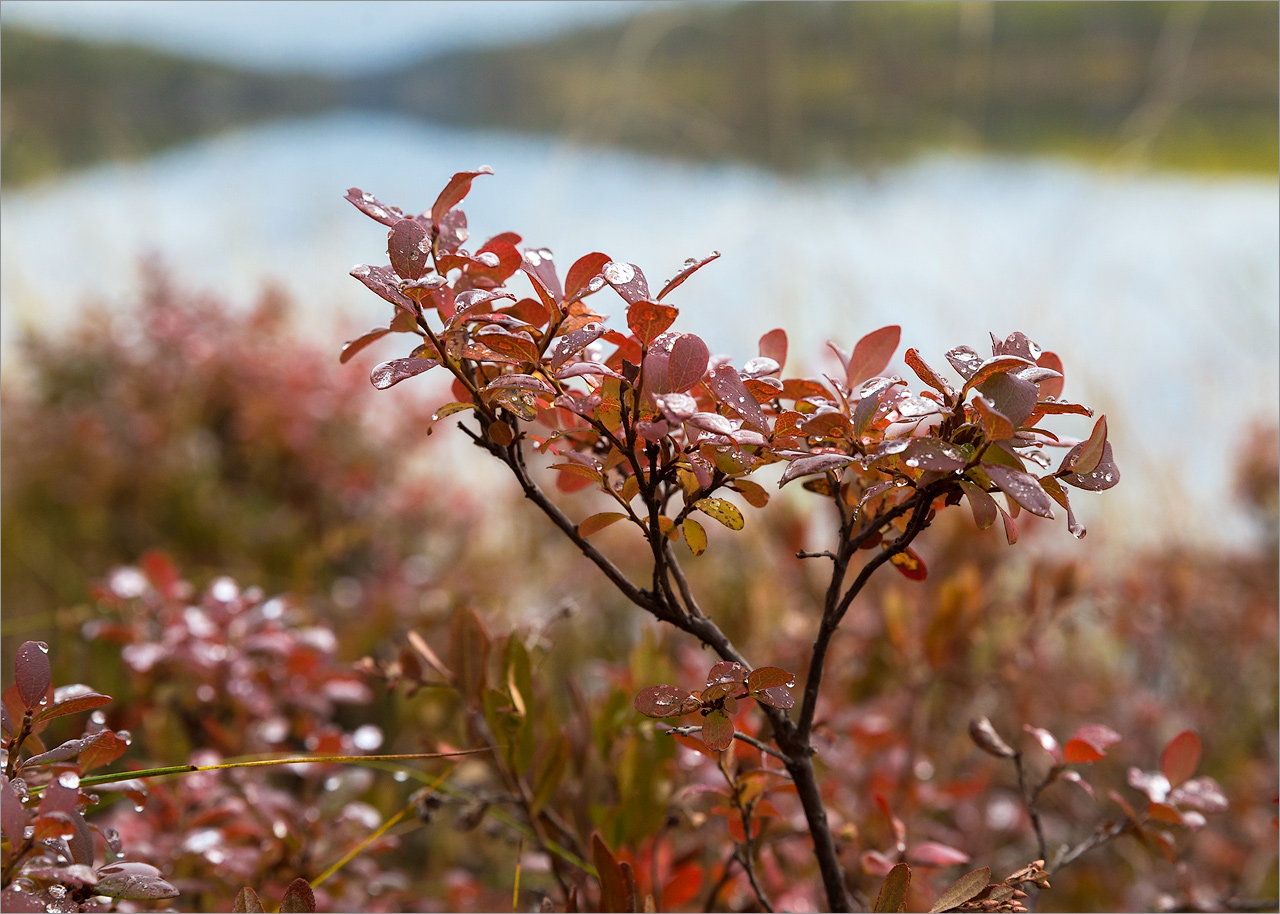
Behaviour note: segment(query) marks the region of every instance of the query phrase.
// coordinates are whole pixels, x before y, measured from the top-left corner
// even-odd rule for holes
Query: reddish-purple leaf
[[[996,485],[1025,509],[1035,514],[1048,518],[1053,518],[1052,500],[1042,487],[1036,477],[1022,471],[1000,464],[983,462],[982,469]]]
[[[578,330],[573,331],[560,338],[553,347],[550,366],[552,370],[557,370],[572,356],[586,347],[606,333],[606,328],[601,324],[592,323]]]
[[[981,363],[967,380],[961,392],[966,394],[968,390],[978,386],[994,376],[1016,370],[1034,367],[1034,363],[1016,356],[997,356]]]
[[[344,344],[340,357],[340,363],[344,364],[369,345],[392,332],[387,328],[375,328],[362,336]]]
[[[974,398],[973,404],[977,410],[985,434],[988,439],[993,441],[1006,440],[1012,438],[1014,433],[1014,427],[1012,421],[995,407],[995,403],[980,395]]]
[[[48,654],[48,647],[44,642],[26,641],[18,649],[15,662],[15,683],[23,703],[28,711],[37,708],[45,699],[51,680],[51,670]]]
[[[388,235],[388,252],[392,267],[401,278],[410,280],[422,277],[426,271],[430,250],[430,242],[427,230],[420,222],[410,219],[404,219],[394,224]]]
[[[1095,762],[1105,757],[1107,748],[1121,740],[1120,734],[1105,725],[1091,724],[1080,727],[1064,747],[1064,761],[1069,764]]]
[[[351,269],[350,275],[358,279],[368,288],[384,299],[409,312],[414,312],[414,303],[399,290],[399,280],[391,266],[374,266],[362,264]]]
[[[1029,725],[1024,725],[1024,730],[1035,739],[1040,746],[1051,756],[1056,764],[1062,764],[1064,760],[1062,750],[1056,738],[1047,730]]]
[[[266,914],[260,898],[252,887],[243,887],[237,895],[232,910],[233,914]]]
[[[794,697],[789,688],[782,686],[777,686],[764,689],[753,693],[753,697],[759,702],[775,708],[786,710],[794,707]]]
[[[593,252],[580,258],[570,267],[565,280],[565,302],[576,300],[589,291],[589,284],[591,280],[600,275],[605,265],[611,262],[611,258],[607,255],[599,252]]]
[[[630,894],[625,875],[620,865],[598,832],[591,833],[592,858],[601,884],[601,910],[607,912],[624,912],[631,911]]]
[[[1175,736],[1164,749],[1161,759],[1161,770],[1168,780],[1171,786],[1176,787],[1191,777],[1199,763],[1201,752],[1201,740],[1194,731],[1186,730]]]
[[[657,301],[661,301],[668,294],[684,282],[694,273],[702,267],[721,256],[718,251],[713,251],[711,255],[699,260],[692,258],[686,260],[681,271],[663,286],[657,297]]]
[[[553,387],[540,378],[525,374],[505,374],[497,377],[485,386],[484,390],[489,391],[501,389],[513,389],[530,390],[552,396],[556,393]]]
[[[667,365],[665,389],[655,391],[662,393],[674,392],[678,393],[686,391],[703,379],[710,357],[709,350],[701,338],[693,334],[680,334],[675,338],[667,352]]]
[[[477,170],[456,173],[441,192],[432,207],[431,216],[433,225],[439,227],[444,216],[466,197],[470,190],[473,179],[478,176],[494,174],[492,168],[485,166],[480,166]]]
[[[680,716],[696,708],[689,709],[685,701],[691,698],[691,693],[687,690],[664,684],[645,688],[638,693],[633,703],[636,710],[649,717],[660,718]]]
[[[678,314],[678,308],[646,300],[632,302],[627,310],[627,325],[645,347],[671,326]]]
[[[717,367],[713,372],[710,379],[710,386],[718,401],[737,413],[746,423],[763,433],[768,434],[767,421],[758,401],[745,387],[739,374],[731,365],[724,364]]]
[[[92,890],[96,894],[134,900],[152,900],[178,897],[179,891],[165,880],[155,866],[135,861],[118,861],[98,868],[99,880]],[[282,907],[282,911],[291,909]],[[314,905],[310,910],[314,912]]]
[[[1046,351],[1041,354],[1036,360],[1037,365],[1051,369],[1059,374],[1059,378],[1052,378],[1039,382],[1039,395],[1041,399],[1056,398],[1060,397],[1064,386],[1064,368],[1061,360],[1055,353]]]
[[[25,839],[25,828],[28,816],[19,796],[8,777],[0,774],[0,823],[3,827],[3,831],[10,841],[10,846],[16,848]]]
[[[995,502],[987,492],[977,485],[966,479],[961,479],[960,485],[969,502],[975,523],[979,528],[985,530],[995,521],[998,513],[998,507]]]
[[[968,346],[960,346],[948,351],[946,357],[956,371],[967,381],[978,369],[985,360]]]
[[[371,384],[380,390],[389,388],[408,378],[415,376],[440,364],[437,360],[424,358],[403,358],[388,361],[375,366],[370,375]]]
[[[601,273],[605,279],[624,300],[630,304],[651,298],[645,277],[641,269],[636,265],[618,261],[611,261],[603,266]]]
[[[718,661],[709,669],[706,681],[706,687],[727,683],[736,685],[743,683],[749,673],[742,664],[731,661]]]
[[[1203,813],[1220,812],[1228,808],[1228,801],[1219,784],[1211,777],[1203,776],[1185,781],[1169,793],[1169,802],[1179,806],[1184,806]]]
[[[724,711],[716,710],[708,714],[704,719],[702,726],[702,738],[709,748],[719,751],[727,749],[732,743],[734,736],[734,728],[731,720]]]
[[[281,905],[281,914],[316,914],[316,902],[313,890],[305,878],[298,877],[289,885]]]
[[[949,443],[933,437],[914,438],[902,454],[902,460],[909,467],[940,472],[952,472],[964,468],[967,462],[959,450]]]
[[[978,390],[1004,415],[1016,426],[1022,426],[1037,406],[1037,393],[1035,384],[1021,379],[1012,373],[998,373],[988,378],[978,386]]]
[[[758,351],[760,356],[773,359],[780,366],[785,366],[788,352],[788,339],[785,330],[778,328],[768,332],[761,337],[758,344]]]
[[[548,249],[540,248],[538,249],[525,249],[523,256],[523,268],[537,277],[556,301],[561,301],[565,298],[559,277],[556,272],[553,253]]]
[[[925,841],[912,847],[908,856],[912,862],[926,866],[945,867],[967,863],[971,859],[968,855],[958,849],[937,842]]]
[[[866,379],[880,375],[888,364],[899,344],[901,328],[897,325],[890,325],[868,334],[857,343],[848,361],[846,375],[846,386],[851,390]]]
[[[1103,491],[1116,485],[1120,480],[1120,472],[1114,460],[1110,442],[1104,442],[1101,460],[1092,473],[1085,475],[1074,472],[1067,472],[1061,476],[1062,481],[1075,487],[1091,491]],[[1083,443],[1070,450],[1064,459],[1063,466],[1068,465],[1075,457],[1077,450],[1084,447]]]
[[[452,210],[444,215],[439,221],[437,228],[437,247],[440,252],[447,253],[454,253],[469,237],[466,214],[461,210]]]
[[[362,191],[358,188],[350,188],[344,197],[365,214],[384,225],[391,226],[405,217],[403,211],[396,207],[383,204],[372,195]]]
[[[1098,418],[1088,439],[1069,453],[1073,460],[1066,467],[1078,475],[1087,476],[1097,470],[1102,461],[1107,437],[1107,426],[1105,414]]]
[[[1068,529],[1076,538],[1083,538],[1086,534],[1086,529],[1077,519],[1070,505],[1067,494],[1055,477],[1051,476],[1046,476],[1039,479],[1042,488],[1061,506],[1067,511]]]
[[[854,458],[847,455],[825,453],[801,457],[791,461],[779,480],[779,488],[796,478],[825,472],[854,463]]]

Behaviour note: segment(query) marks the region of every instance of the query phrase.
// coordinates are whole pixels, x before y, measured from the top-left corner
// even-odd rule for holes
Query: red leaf
[[[1202,750],[1200,738],[1194,731],[1188,730],[1177,734],[1164,749],[1161,759],[1161,770],[1172,786],[1176,787],[1192,776],[1198,766]]]
[[[677,717],[697,709],[697,706],[687,707],[685,702],[692,697],[690,691],[663,684],[642,689],[637,695],[633,703],[635,709],[646,716],[654,718]]]
[[[477,170],[456,173],[441,192],[432,207],[431,214],[433,225],[438,228],[443,217],[467,196],[474,178],[481,175],[491,175],[494,171],[488,166],[480,166]]]
[[[892,357],[899,343],[901,328],[897,325],[890,325],[868,334],[857,343],[847,365],[846,386],[851,390],[864,380],[880,375]]]
[[[957,394],[947,381],[943,378],[922,359],[917,351],[913,348],[907,350],[904,356],[905,361],[923,382],[938,391],[949,397],[953,397]]]
[[[342,349],[339,363],[344,364],[369,345],[391,332],[389,328],[376,328],[356,339],[345,343]]]
[[[372,195],[362,191],[358,188],[350,188],[345,196],[347,200],[357,207],[360,211],[379,222],[389,226],[404,218],[403,211],[397,207],[384,205]]]
[[[1081,727],[1068,742],[1064,748],[1064,759],[1067,764],[1082,763],[1090,763],[1104,758],[1108,747],[1121,740],[1121,735],[1106,726],[1098,724],[1089,724]]]
[[[837,454],[817,454],[797,458],[790,463],[779,480],[779,489],[790,481],[804,476],[811,475],[846,466],[854,462],[854,458],[847,455]]]
[[[702,267],[721,256],[718,251],[713,251],[711,255],[699,260],[692,258],[686,260],[681,271],[664,285],[657,297],[657,301],[661,301],[668,294],[684,282],[694,273]]]
[[[601,885],[601,910],[607,912],[623,912],[631,910],[629,892],[625,876],[617,860],[597,831],[591,834],[592,857]]]
[[[961,393],[964,393],[997,375],[1031,367],[1034,365],[1027,360],[1016,356],[1002,355],[987,360],[981,363],[972,375],[967,380]]]
[[[680,334],[669,349],[667,369],[666,390],[658,392],[684,392],[699,382],[705,373],[710,357],[709,350],[701,338],[692,334]]]
[[[535,274],[556,301],[563,301],[564,295],[560,281],[555,269],[554,257],[551,251],[545,248],[538,249],[525,249],[522,260],[524,270]],[[518,243],[518,239],[513,244]]]
[[[627,325],[646,348],[658,336],[669,328],[679,313],[677,308],[651,301],[641,300],[632,303],[627,310]]]
[[[722,711],[717,710],[710,713],[704,720],[702,727],[702,739],[711,749],[722,751],[728,748],[734,740],[734,729],[731,719]]]
[[[402,279],[417,279],[423,276],[427,270],[427,263],[430,252],[430,244],[426,228],[420,222],[410,219],[404,219],[394,224],[388,235],[388,252],[392,267]]]
[[[382,298],[411,313],[414,313],[414,303],[400,291],[398,278],[390,266],[374,266],[361,264],[351,270],[350,275],[356,278]]]
[[[632,303],[650,298],[647,282],[641,269],[637,265],[616,261],[609,261],[602,269],[601,274],[604,278],[625,301]]]
[[[589,282],[595,277],[600,275],[604,266],[612,261],[608,255],[598,252],[593,252],[580,258],[570,267],[565,280],[565,292],[566,302],[576,300],[587,291]]]
[[[911,878],[910,868],[904,863],[898,863],[889,870],[880,889],[873,907],[873,912],[887,912],[893,914],[906,911],[906,907]],[[869,852],[864,858],[864,869],[867,865],[867,857],[876,852]]]
[[[792,686],[796,683],[794,674],[777,667],[765,667],[755,669],[748,674],[745,682],[748,692],[754,692],[775,687]]]
[[[618,512],[602,512],[590,516],[580,523],[577,528],[579,536],[587,537],[621,520],[626,519],[626,515]]]
[[[758,401],[745,387],[739,374],[732,366],[725,364],[717,367],[710,378],[710,386],[717,399],[735,412],[748,424],[764,434],[768,433],[767,421]]]
[[[1034,476],[1004,465],[984,462],[982,468],[996,485],[1019,504],[1030,512],[1048,518],[1053,518],[1052,500]]]
[[[45,698],[51,681],[51,670],[48,654],[48,647],[43,642],[27,641],[22,644],[17,651],[15,663],[15,683],[23,703],[28,710],[38,707]]]
[[[1096,422],[1088,439],[1070,452],[1071,460],[1067,467],[1073,472],[1082,476],[1087,476],[1096,471],[1102,461],[1104,448],[1107,436],[1107,426],[1105,413]]]
[[[778,328],[768,332],[761,337],[758,344],[758,351],[760,356],[773,359],[780,367],[785,366],[788,349],[788,339],[785,330]]]
[[[1051,397],[1056,399],[1060,396],[1064,385],[1064,377],[1046,379],[1040,382],[1038,386],[1040,399],[1046,399]],[[1064,374],[1062,361],[1054,352],[1045,351],[1036,360],[1037,365],[1056,371],[1060,375]]]
[[[1091,474],[1084,475],[1074,472],[1068,472],[1061,476],[1061,480],[1072,486],[1090,491],[1103,491],[1116,485],[1120,480],[1120,472],[1114,460],[1110,442],[1104,442],[1101,461]],[[1074,447],[1064,459],[1063,465],[1067,467],[1084,444]]]
[[[298,877],[289,885],[281,905],[281,914],[315,914],[316,908],[316,902],[313,890],[305,878]]]
[[[987,438],[994,441],[1005,440],[1013,437],[1014,429],[1012,421],[997,409],[994,403],[983,396],[979,395],[974,398],[973,403],[979,414],[980,420]]]
[[[927,573],[927,567],[920,557],[910,547],[891,556],[890,560],[897,570],[910,580],[917,581],[925,580]]]
[[[387,389],[404,380],[426,371],[441,364],[434,359],[418,358],[406,358],[388,361],[380,364],[373,369],[370,376],[371,383],[379,390]]]

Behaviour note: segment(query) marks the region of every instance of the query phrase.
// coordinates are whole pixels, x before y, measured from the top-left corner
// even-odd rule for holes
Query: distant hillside
[[[19,184],[105,159],[138,157],[201,135],[249,122],[322,111],[340,102],[341,85],[315,77],[272,76],[192,60],[139,47],[87,43],[7,26],[0,30],[0,179],[5,184]]]
[[[449,124],[560,134],[588,144],[631,148],[679,157],[749,161],[782,170],[876,165],[934,147],[1012,153],[1064,153],[1104,161],[1130,160],[1179,169],[1278,172],[1280,125],[1280,2],[969,2],[661,3],[624,23],[586,29],[527,44],[450,52],[404,69],[349,81],[255,73],[127,46],[92,45],[8,27],[0,31],[0,177],[7,186],[107,158],[136,156],[239,124],[341,108],[384,110]]]
[[[541,43],[441,55],[412,70],[367,81],[361,94],[367,101],[437,120],[567,134],[588,142],[701,158],[738,158],[788,170],[831,165],[865,165],[931,147],[956,147],[1016,153],[1065,152],[1104,160],[1122,156],[1176,168],[1277,171],[1280,50],[1280,5],[1274,2],[1152,3],[970,2],[958,3],[822,2],[664,5],[619,25],[578,31]]]

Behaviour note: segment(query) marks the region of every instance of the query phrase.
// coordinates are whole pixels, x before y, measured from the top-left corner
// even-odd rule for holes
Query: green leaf
[[[888,912],[892,914],[906,911],[907,896],[910,884],[911,875],[909,867],[904,863],[899,863],[890,870],[882,884],[873,908],[873,912]]]
[[[717,498],[704,498],[695,503],[695,507],[702,512],[732,530],[742,530],[744,525],[744,519],[739,509],[729,501]]]

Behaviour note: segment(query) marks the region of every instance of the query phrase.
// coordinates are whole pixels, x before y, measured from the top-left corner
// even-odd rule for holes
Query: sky
[[[623,19],[656,0],[425,0],[421,2],[378,0],[312,2],[228,0],[6,0],[0,8],[0,21],[92,40],[137,43],[223,62],[275,70],[352,74],[393,67],[439,51],[463,45],[505,43],[543,36],[575,26],[605,23]]]

